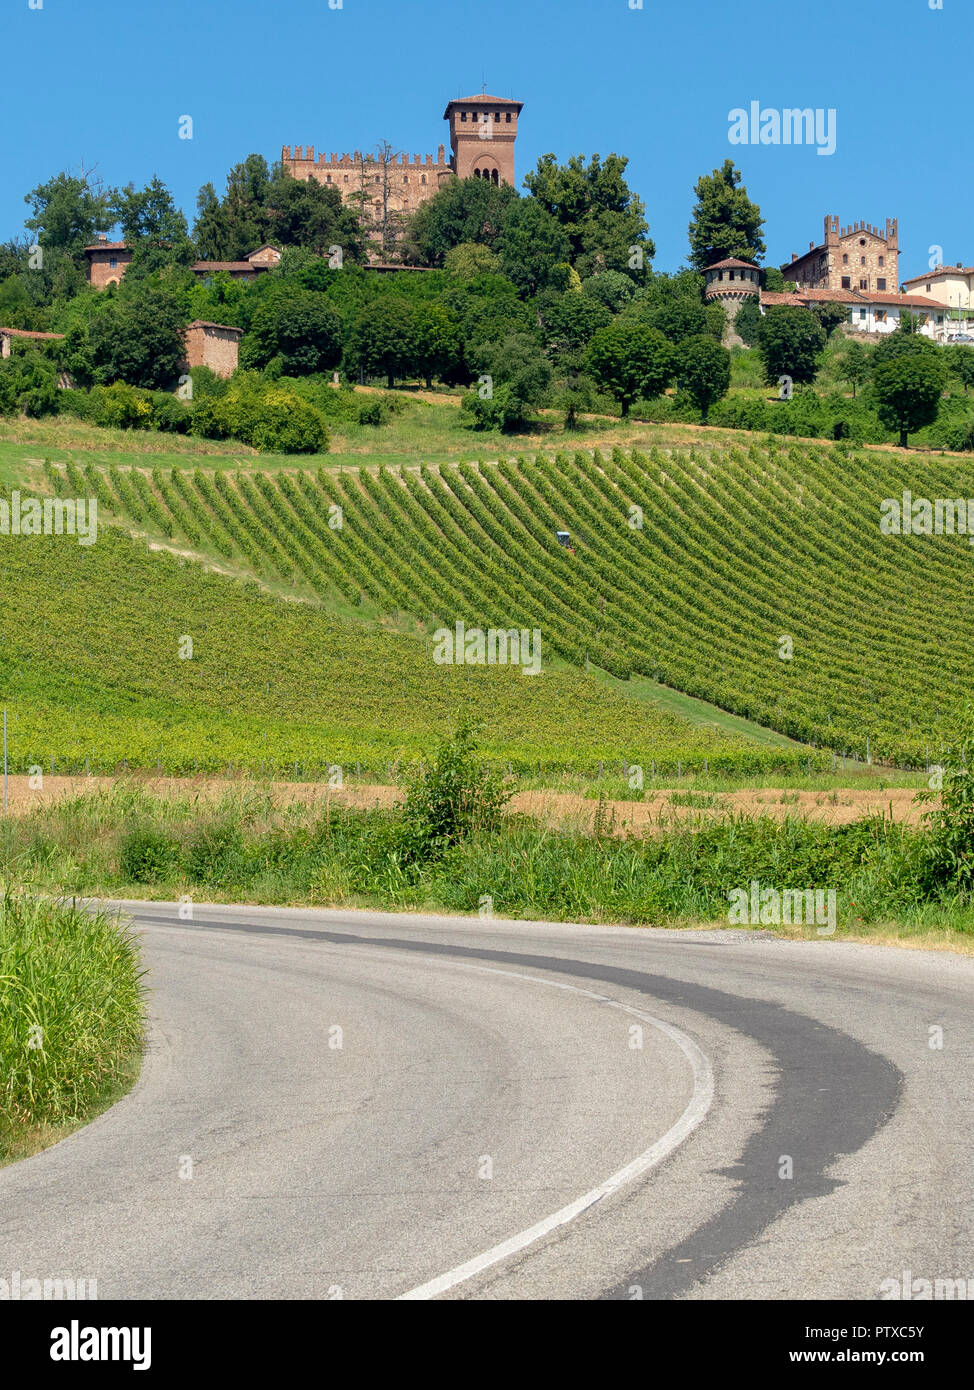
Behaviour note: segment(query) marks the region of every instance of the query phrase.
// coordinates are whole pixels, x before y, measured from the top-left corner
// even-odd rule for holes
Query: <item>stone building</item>
[[[184,331],[184,339],[186,347],[186,362],[189,367],[205,366],[221,377],[230,377],[238,366],[239,342],[243,330],[237,327],[196,320],[189,324]]]
[[[133,253],[123,241],[108,242],[107,236],[102,235],[95,244],[83,248],[88,261],[87,274],[88,283],[98,289],[105,289],[108,285],[119,283],[133,257]]]
[[[281,251],[271,245],[266,245],[249,254],[243,261],[196,261],[191,268],[194,274],[205,282],[207,278],[218,272],[226,273],[233,279],[253,281],[262,273],[274,268],[281,260]]]
[[[88,258],[88,283],[97,289],[105,289],[109,284],[119,284],[133,258],[133,252],[124,241],[112,242],[103,239],[84,250]],[[227,273],[231,278],[253,281],[262,273],[274,268],[281,260],[281,250],[265,244],[241,261],[197,261],[190,267],[195,276],[204,280],[217,272]]]
[[[0,358],[6,359],[11,356],[11,344],[13,339],[30,342],[62,341],[66,335],[62,334],[16,329],[7,327],[0,327]]]
[[[345,202],[361,203],[368,219],[374,222],[393,214],[403,220],[454,177],[481,177],[497,184],[515,185],[514,145],[522,102],[484,94],[449,101],[443,115],[449,124],[450,158],[446,157],[444,144],[439,145],[436,155],[412,156],[385,147],[377,153],[315,153],[315,146],[282,146],[282,162],[296,179],[311,179],[336,188]]]
[[[784,277],[802,289],[844,290],[865,293],[895,293],[898,287],[898,220],[886,218],[885,233],[872,224],[861,221],[840,229],[838,216],[826,215],[824,225],[824,241],[819,246],[812,242],[807,253],[800,255],[793,253],[791,262],[781,267]]]
[[[737,258],[727,258],[707,267],[705,271],[705,298],[707,303],[720,303],[724,309],[726,321],[724,340],[726,346],[741,345],[742,341],[735,331],[735,321],[741,305],[749,298],[759,298],[761,291],[761,271],[757,265]]]

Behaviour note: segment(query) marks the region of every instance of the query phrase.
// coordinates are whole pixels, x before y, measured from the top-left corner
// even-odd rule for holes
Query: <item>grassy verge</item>
[[[143,994],[135,944],[113,918],[15,890],[7,885],[0,908],[0,1164],[31,1155],[93,1118],[127,1091],[138,1074],[143,1024]]]
[[[621,836],[597,819],[595,834],[549,829],[520,816],[506,816],[496,828],[471,834],[441,854],[411,861],[403,852],[402,812],[279,804],[257,789],[233,791],[210,803],[188,796],[161,797],[130,787],[54,803],[1,827],[0,856],[63,890],[109,896],[256,902],[285,905],[374,907],[533,919],[682,926],[708,923],[732,925],[728,895],[757,881],[763,889],[836,892],[836,939],[892,939],[921,944],[974,945],[974,908],[969,898],[940,884],[929,871],[928,834],[880,816],[837,827],[793,817],[783,821],[735,816],[673,825],[654,837]],[[772,920],[749,924],[790,937],[817,939],[818,921],[786,926]]]

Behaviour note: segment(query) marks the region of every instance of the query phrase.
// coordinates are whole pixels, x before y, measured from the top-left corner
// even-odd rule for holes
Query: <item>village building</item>
[[[133,258],[133,254],[124,241],[108,241],[107,236],[101,235],[96,243],[83,249],[88,261],[87,270],[87,282],[98,290],[120,282],[128,265]]]
[[[189,367],[204,366],[210,368],[217,376],[229,378],[237,368],[239,356],[239,342],[243,329],[195,319],[184,331],[184,339],[186,347],[186,362]]]
[[[0,358],[6,359],[11,356],[11,345],[13,339],[37,342],[48,341],[60,341],[64,339],[64,334],[31,331],[5,327],[0,327]]]
[[[884,293],[896,292],[898,285],[898,224],[896,219],[887,219],[884,231],[863,221],[841,228],[837,216],[826,215],[824,223],[824,242],[818,245],[811,241],[808,251],[800,255],[793,253],[791,263],[781,266],[783,275],[802,289],[821,289]]]
[[[761,312],[781,304],[812,309],[816,304],[835,303],[848,307],[849,317],[843,329],[848,333],[887,334],[899,328],[903,314],[910,313],[919,320],[919,332],[935,340],[943,335],[944,319],[943,307],[930,297],[922,295],[825,289],[797,289],[792,292],[762,292],[760,299]]]
[[[133,258],[133,252],[124,241],[109,242],[104,236],[95,244],[84,249],[88,260],[87,282],[98,290],[120,282]],[[192,272],[203,281],[217,272],[227,273],[232,279],[255,280],[262,273],[274,268],[280,261],[282,252],[272,245],[264,245],[240,261],[197,261],[191,267]]]
[[[944,337],[949,338],[957,333],[974,336],[974,267],[964,267],[960,262],[953,266],[942,265],[904,282],[902,288],[906,293],[920,294],[930,297],[944,307]]]
[[[205,283],[207,279],[216,273],[226,273],[233,279],[248,281],[256,280],[260,274],[272,269],[280,262],[282,252],[269,244],[259,248],[240,261],[196,261],[191,268],[194,274]]]

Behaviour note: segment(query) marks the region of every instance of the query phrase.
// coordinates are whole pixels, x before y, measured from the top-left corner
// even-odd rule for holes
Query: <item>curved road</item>
[[[879,1298],[884,1279],[974,1277],[972,1113],[974,1109],[974,961],[944,953],[775,940],[755,933],[654,931],[347,912],[197,906],[189,922],[170,904],[124,904],[138,925],[150,974],[152,1027],[143,1073],[134,1091],[94,1123],[37,1157],[0,1171],[0,1273],[30,1278],[97,1278],[98,1298]]]

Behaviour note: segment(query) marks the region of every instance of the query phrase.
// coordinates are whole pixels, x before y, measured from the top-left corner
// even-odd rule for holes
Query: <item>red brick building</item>
[[[238,366],[239,342],[243,330],[235,327],[197,320],[187,326],[184,332],[187,366],[207,366],[218,375],[225,378],[231,376]]]
[[[98,289],[105,289],[108,285],[119,283],[133,257],[133,252],[129,249],[124,241],[109,242],[106,236],[101,236],[96,243],[83,249],[88,261],[87,275],[88,283]]]
[[[282,161],[295,179],[314,180],[337,189],[344,202],[351,200],[363,206],[367,219],[374,221],[390,212],[408,216],[452,178],[481,177],[497,184],[515,185],[514,146],[522,103],[512,99],[483,94],[449,101],[443,115],[448,122],[451,156],[447,160],[443,143],[438,148],[436,156],[398,153],[385,157],[361,153],[315,153],[315,146],[282,146]]]

